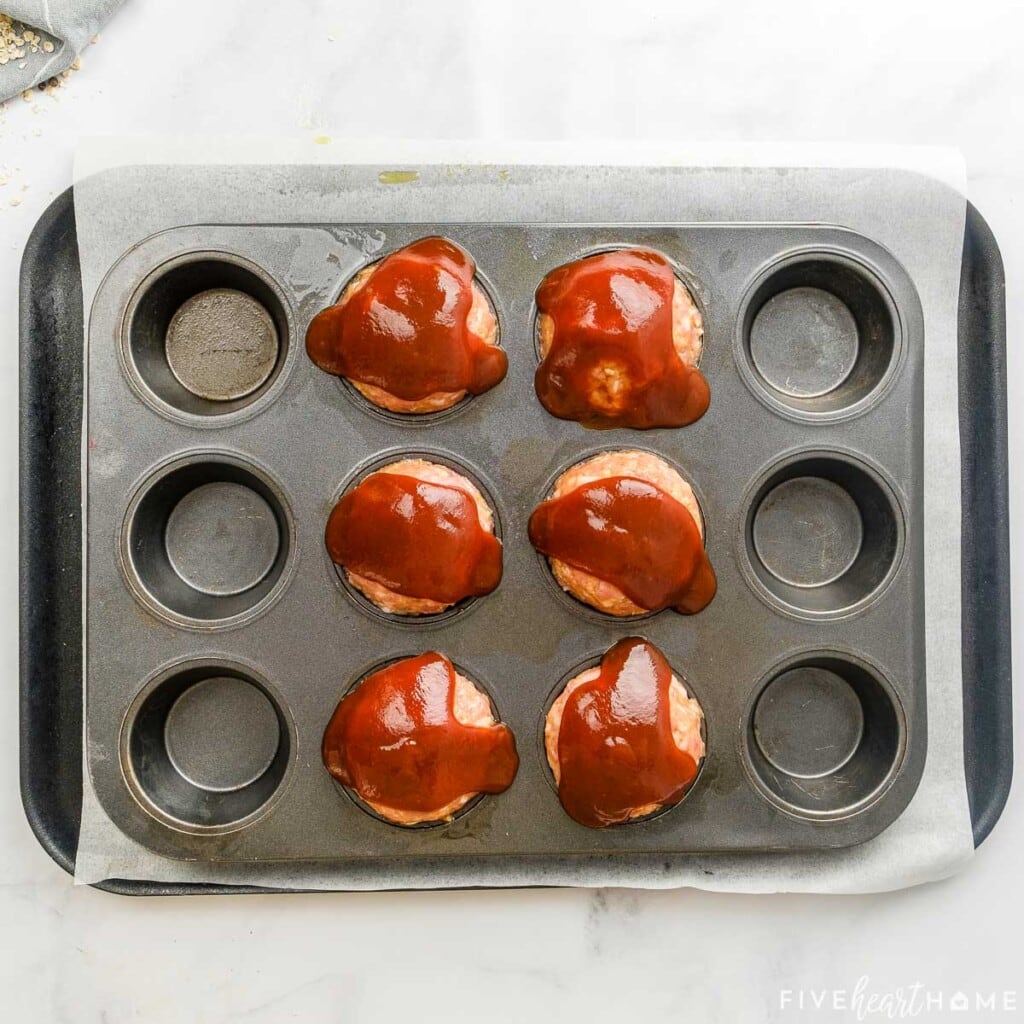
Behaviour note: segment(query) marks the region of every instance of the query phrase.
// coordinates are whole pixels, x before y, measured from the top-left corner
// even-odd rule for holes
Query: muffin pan
[[[107,273],[88,320],[87,761],[97,796],[119,829],[163,856],[233,862],[419,859],[445,863],[487,855],[580,857],[718,850],[809,849],[848,846],[876,834],[897,817],[915,791],[925,756],[922,530],[922,323],[914,285],[889,253],[855,232],[823,226],[418,224],[210,225],[183,227],[141,240]],[[712,385],[712,408],[697,424],[674,430],[593,432],[549,416],[535,397],[534,290],[547,271],[584,253],[621,245],[651,246],[671,258],[705,315],[703,370]],[[496,310],[510,374],[497,388],[440,416],[413,417],[371,412],[352,389],[317,369],[302,352],[305,327],[358,270],[387,252],[427,234],[444,234],[472,253]],[[430,649],[440,649],[484,685],[518,740],[521,770],[508,792],[480,799],[448,825],[410,831],[370,816],[334,784],[319,760],[322,733],[339,698],[375,664]],[[620,621],[562,595],[526,537],[527,518],[558,473],[599,450],[634,447],[652,451],[680,469],[700,498],[720,590],[709,608],[690,618],[669,611]],[[655,642],[703,703],[709,755],[684,802],[648,820],[605,830],[588,830],[565,815],[549,780],[539,726],[558,681],[633,632]],[[322,534],[334,500],[371,469],[410,455],[449,464],[478,483],[494,509],[506,556],[499,590],[439,616],[410,619],[380,614],[348,588],[326,554]],[[252,323],[252,344],[222,344],[216,322],[237,315]]]

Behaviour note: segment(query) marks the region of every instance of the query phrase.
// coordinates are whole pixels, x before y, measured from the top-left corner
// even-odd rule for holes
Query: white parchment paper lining
[[[903,815],[876,839],[848,850],[794,854],[681,857],[672,871],[639,878],[635,867],[611,861],[599,869],[529,864],[511,872],[505,863],[481,868],[477,878],[447,878],[444,869],[404,874],[397,868],[283,864],[231,865],[164,859],[123,835],[100,808],[85,765],[81,830],[76,863],[76,884],[114,878],[174,882],[207,882],[307,889],[357,889],[545,885],[683,887],[749,892],[791,891],[853,893],[899,888],[951,875],[973,855],[973,841],[964,774],[962,712],[960,562],[949,554],[960,550],[960,465],[957,369],[957,315],[965,211],[963,163],[955,152],[930,148],[683,145],[336,142],[327,145],[263,141],[91,140],[80,149],[75,167],[75,202],[85,310],[89,310],[104,273],[134,241],[170,227],[205,222],[282,223],[411,220],[400,188],[383,186],[379,209],[355,208],[344,191],[318,196],[314,209],[300,186],[304,165],[371,164],[386,170],[431,165],[486,165],[473,176],[452,174],[452,184],[436,188],[436,220],[510,220],[517,165],[662,166],[689,169],[685,188],[674,188],[670,210],[652,196],[651,221],[814,221],[851,227],[888,248],[908,271],[920,294],[925,323],[925,563],[927,636],[928,755],[920,787]],[[608,220],[585,191],[564,192],[536,206],[533,221],[580,222]],[[780,167],[821,183],[811,210],[803,189],[798,203]],[[117,168],[152,164],[151,184],[125,192]],[[226,166],[251,165],[245,190],[221,188]],[[182,175],[181,165],[190,165],[191,191],[161,191],[161,175]]]

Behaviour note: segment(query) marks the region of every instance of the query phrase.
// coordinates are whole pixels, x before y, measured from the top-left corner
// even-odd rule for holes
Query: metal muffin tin
[[[87,762],[98,798],[119,829],[164,856],[234,862],[423,859],[446,864],[482,856],[581,858],[622,854],[843,847],[876,835],[902,812],[919,782],[926,747],[922,533],[922,321],[914,285],[891,255],[857,233],[825,226],[771,225],[556,226],[523,224],[381,223],[312,226],[210,225],[184,227],[139,240],[104,279],[88,321],[86,715]],[[712,408],[697,424],[676,430],[594,432],[549,416],[535,397],[534,290],[547,271],[586,252],[624,245],[650,246],[672,259],[705,315],[703,370],[712,385]],[[350,389],[304,357],[305,326],[362,266],[428,233],[449,237],[471,252],[497,312],[510,373],[498,387],[441,415],[416,418],[373,411]],[[375,664],[430,649],[440,649],[482,684],[516,737],[522,765],[510,790],[481,800],[446,826],[405,830],[375,819],[338,789],[319,761],[321,735],[340,696]],[[696,489],[705,515],[707,549],[720,581],[717,598],[692,618],[668,611],[634,620],[605,617],[558,593],[526,535],[527,518],[558,472],[608,447],[649,449],[680,468]],[[606,830],[587,830],[561,810],[544,757],[540,723],[557,685],[630,633],[652,639],[698,695],[706,715],[708,754],[699,779],[682,804],[649,820]],[[497,591],[447,615],[402,621],[370,610],[343,585],[322,544],[325,521],[338,494],[368,468],[412,454],[464,468],[492,501],[504,546],[504,579]],[[279,358],[262,385],[244,397],[220,403],[189,393],[162,362],[159,340],[181,302],[216,287],[243,290],[265,306],[278,331]],[[204,700],[223,730],[204,730],[212,749],[196,749],[183,722],[204,720]]]

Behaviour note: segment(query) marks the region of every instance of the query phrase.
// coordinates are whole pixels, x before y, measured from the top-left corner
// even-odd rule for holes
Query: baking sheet
[[[567,168],[534,206],[537,222],[616,220],[600,205],[634,165],[665,165],[664,178],[644,197],[651,221],[807,221],[808,184],[818,196],[813,220],[849,226],[888,247],[916,281],[924,312],[926,337],[925,509],[929,754],[920,789],[899,821],[875,840],[851,850],[794,855],[678,857],[647,879],[613,858],[599,867],[569,868],[539,859],[512,875],[505,864],[479,867],[479,878],[448,878],[438,865],[420,861],[383,879],[374,865],[302,865],[216,866],[163,859],[125,838],[104,815],[86,778],[76,882],[114,877],[312,888],[366,888],[544,884],[682,886],[749,891],[791,890],[852,892],[895,888],[953,873],[974,850],[963,773],[960,653],[959,562],[944,555],[959,548],[959,450],[956,369],[958,283],[964,219],[963,168],[955,154],[933,150],[821,150],[731,147],[686,151],[631,146],[625,159],[621,150],[515,146],[515,151],[481,150],[463,144],[377,148],[353,144],[323,147],[167,143],[96,143],[83,148],[76,169],[76,207],[86,310],[106,269],[138,237],[181,224],[211,222],[410,221],[401,187],[383,187],[373,196],[344,191],[344,171],[330,162],[379,164],[381,170],[419,168],[417,187],[429,187],[439,219],[491,221],[514,218],[517,183],[530,180],[530,165],[582,162],[597,165],[585,170]],[[206,166],[189,170],[189,189],[175,189],[183,162]],[[801,175],[800,210],[786,184]],[[320,192],[314,209],[308,209],[309,191]]]

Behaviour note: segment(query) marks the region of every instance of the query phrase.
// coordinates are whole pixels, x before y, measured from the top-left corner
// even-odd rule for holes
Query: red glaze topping
[[[358,291],[342,305],[335,304],[320,312],[309,325],[305,341],[309,356],[321,370],[380,388],[401,400],[419,400],[438,392],[468,391],[477,395],[495,386],[507,373],[507,357],[501,348],[489,344],[468,330],[467,320],[473,301],[474,261],[461,247],[443,238],[430,237],[415,242],[385,257]]]
[[[590,827],[603,827],[627,821],[631,813],[650,804],[661,806],[677,804],[696,777],[698,766],[691,755],[680,750],[673,741],[669,697],[672,669],[659,649],[639,637],[621,639],[602,657],[599,678],[578,687],[566,700],[558,733],[559,797],[566,811],[575,820]]]
[[[619,475],[580,486],[562,497],[546,500],[535,509],[529,520],[529,538],[537,550],[614,585],[638,606],[654,612],[669,607],[688,615],[706,608],[716,593],[717,581],[692,515],[680,502],[651,483]]]
[[[554,319],[552,346],[536,371],[535,388],[540,401],[552,415],[596,428],[628,427],[641,429],[684,426],[699,419],[709,407],[709,385],[698,369],[683,364],[673,345],[672,305],[676,279],[666,258],[650,250],[624,249],[587,257],[556,269],[546,276],[535,294],[538,310]]]
[[[368,578],[397,593],[452,604],[471,596],[479,596],[494,591],[502,577],[502,546],[496,537],[481,526],[475,501],[461,488],[422,481],[411,476],[380,472],[371,475],[342,497],[328,519],[325,541],[332,560],[352,572]]]
[[[519,765],[513,733],[501,723],[486,727],[462,725],[454,715],[455,672],[451,662],[441,654],[430,652],[395,663],[369,676],[339,703],[325,731],[322,746],[323,762],[332,776],[369,802],[397,811],[431,813],[468,794],[501,792],[511,785]]]

